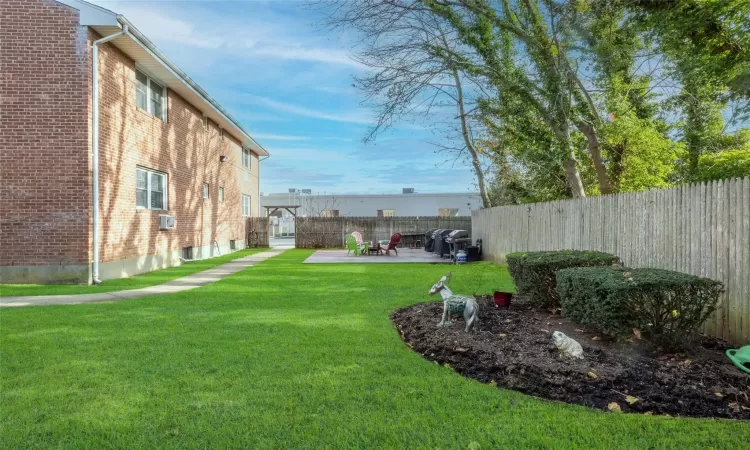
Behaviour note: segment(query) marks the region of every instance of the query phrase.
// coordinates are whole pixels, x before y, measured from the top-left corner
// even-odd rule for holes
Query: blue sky
[[[432,144],[436,138],[426,123],[403,123],[366,145],[361,142],[373,120],[373,114],[359,103],[361,99],[352,85],[352,75],[363,70],[350,56],[349,45],[356,36],[323,31],[319,24],[321,13],[295,1],[206,1],[89,0],[126,17],[170,58],[231,112],[272,155],[261,167],[261,192],[285,192],[289,188],[309,188],[314,192],[345,193],[399,193],[402,187],[413,187],[419,192],[464,192],[476,190],[469,166],[463,162],[453,163],[449,155],[437,154]]]

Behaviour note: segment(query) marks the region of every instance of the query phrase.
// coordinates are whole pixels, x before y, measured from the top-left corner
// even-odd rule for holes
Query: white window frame
[[[168,211],[168,175],[166,173],[143,167],[137,165],[136,170],[136,209],[146,210],[151,210]],[[163,197],[163,208],[152,208],[151,205],[152,174],[162,176],[164,180],[163,184],[164,188],[162,193]],[[137,176],[139,170],[147,173],[147,207],[137,205]]]
[[[168,103],[167,90],[166,86],[155,80],[146,72],[136,67],[136,99],[137,97],[137,86],[138,82],[137,77],[138,73],[146,77],[147,81],[146,86],[146,110],[136,104],[137,108],[146,112],[153,116],[158,118],[167,123],[167,107]],[[162,88],[162,111],[161,116],[156,115],[153,110],[151,98],[152,93],[151,88],[152,84]]]
[[[246,169],[251,169],[252,163],[252,151],[248,149],[244,148],[242,148],[242,161],[243,167],[248,168]]]
[[[208,200],[209,198],[210,187],[208,183],[203,183],[202,186],[202,196],[203,200]]]
[[[218,187],[218,200],[219,202],[223,202],[224,200],[224,188],[222,187]]]
[[[246,194],[242,194],[242,216],[245,217],[250,217],[251,215],[251,196]]]
[[[382,209],[378,211],[382,214],[381,217],[396,217],[396,210],[394,209]]]

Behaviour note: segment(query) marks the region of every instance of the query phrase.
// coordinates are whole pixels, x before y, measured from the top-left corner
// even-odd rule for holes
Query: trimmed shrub
[[[517,294],[525,296],[534,306],[552,308],[560,306],[560,299],[556,290],[555,272],[561,269],[574,267],[607,266],[620,263],[619,257],[606,253],[594,251],[563,250],[559,251],[509,253],[506,257],[509,271],[517,288]]]
[[[686,342],[715,310],[720,296],[723,291],[723,284],[717,281],[678,272],[656,269],[641,269],[601,267],[563,269],[557,272],[557,290],[561,299],[562,313],[576,322],[590,326],[605,334],[616,337],[631,334],[634,328],[639,330],[642,337],[658,345],[669,348],[678,348]]]

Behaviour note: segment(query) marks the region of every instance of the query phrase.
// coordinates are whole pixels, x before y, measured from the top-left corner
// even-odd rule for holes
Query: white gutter
[[[128,25],[124,25],[123,30],[112,35],[94,41],[92,45],[92,101],[93,155],[92,159],[93,185],[93,214],[92,241],[93,249],[92,280],[94,284],[102,283],[99,279],[99,99],[98,86],[99,82],[98,69],[98,46],[120,36],[128,33]]]

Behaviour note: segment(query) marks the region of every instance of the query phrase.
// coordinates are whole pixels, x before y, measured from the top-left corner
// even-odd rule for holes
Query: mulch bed
[[[558,315],[515,305],[508,309],[496,309],[489,298],[480,300],[480,321],[477,331],[464,333],[464,319],[453,317],[453,328],[436,328],[442,313],[442,302],[424,303],[401,309],[390,315],[406,344],[430,361],[448,365],[462,375],[534,396],[606,410],[615,402],[623,412],[696,417],[713,417],[750,420],[750,376],[735,368],[724,355],[724,350],[731,347],[727,342],[707,337],[700,337],[688,353],[652,355],[639,342],[612,342]],[[561,355],[551,339],[553,331],[561,331],[583,345],[585,359],[581,360]]]

